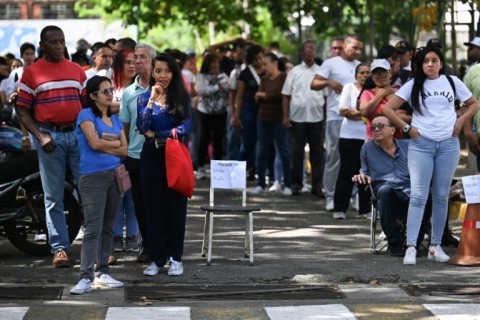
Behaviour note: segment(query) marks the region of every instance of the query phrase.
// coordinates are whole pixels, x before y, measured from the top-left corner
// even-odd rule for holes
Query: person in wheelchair
[[[361,165],[360,174],[352,176],[352,180],[360,184],[370,184],[375,195],[378,201],[378,207],[382,229],[386,236],[388,244],[388,253],[392,256],[403,256],[405,252],[405,224],[407,217],[410,195],[410,180],[407,161],[408,147],[409,140],[400,140],[394,139],[395,126],[391,124],[388,118],[382,115],[378,115],[373,118],[370,128],[374,139],[364,144],[361,150]],[[419,236],[419,242],[423,241],[423,236],[425,232],[425,228],[421,228]],[[429,215],[424,215],[424,222],[426,222]],[[429,212],[427,203],[426,212]],[[423,227],[426,223],[422,223]]]

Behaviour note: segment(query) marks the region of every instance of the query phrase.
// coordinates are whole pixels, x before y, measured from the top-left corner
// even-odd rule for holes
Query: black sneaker
[[[140,249],[140,253],[137,257],[136,262],[139,263],[148,263],[152,262],[152,260],[149,255],[145,247],[144,247]]]
[[[453,233],[449,230],[443,234],[441,244],[445,247],[458,248],[459,242],[458,238],[455,235],[454,237]]]
[[[403,257],[405,254],[404,246],[399,244],[389,244],[387,250],[390,256],[399,257]]]

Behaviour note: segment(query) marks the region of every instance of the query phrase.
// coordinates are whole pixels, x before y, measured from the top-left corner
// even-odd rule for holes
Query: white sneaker
[[[443,250],[440,245],[430,245],[429,247],[428,258],[429,260],[433,260],[439,262],[443,262],[441,263],[447,262],[450,258]]]
[[[257,186],[249,192],[252,194],[262,194],[264,192],[264,188],[260,186]]]
[[[270,192],[281,192],[282,190],[281,191],[281,186],[279,182],[277,181],[274,182],[274,183],[269,189]]]
[[[83,240],[84,234],[84,227],[83,224],[80,228],[80,229],[75,239],[75,240],[79,241]]]
[[[98,277],[95,277],[94,284],[106,287],[115,288],[120,288],[124,286],[124,283],[115,279],[109,275],[107,274],[102,274]]]
[[[350,204],[353,210],[358,211],[359,211],[360,207],[359,209],[359,197],[357,192],[356,196],[352,197],[350,200]]]
[[[47,239],[46,234],[35,234],[34,239],[35,242],[46,242]]]
[[[284,194],[282,195],[290,196],[292,195],[292,191],[291,188],[287,187],[285,187],[282,193]]]
[[[71,289],[70,290],[70,294],[77,295],[82,295],[91,291],[91,282],[89,279],[83,278],[81,279],[80,279],[76,286]]]
[[[148,267],[143,271],[143,275],[148,276],[153,276],[157,275],[160,271],[161,269],[157,266],[155,262],[152,262],[149,267]]]
[[[416,259],[417,251],[415,247],[408,247],[405,253],[404,259],[403,260],[403,264],[406,265],[416,265]]]
[[[184,270],[183,268],[183,264],[182,262],[178,262],[172,259],[174,258],[170,257],[170,267],[168,271],[168,275],[171,276],[177,276],[182,275]]]
[[[333,218],[336,219],[346,219],[346,216],[344,212],[334,212],[333,214]]]
[[[370,212],[367,213],[361,214],[360,213],[359,217],[362,218],[366,219],[371,220],[372,216],[372,213]]]
[[[301,191],[303,193],[310,193],[311,191],[311,185],[306,183],[304,183],[302,188]]]
[[[196,173],[195,176],[196,179],[199,180],[203,179],[207,177],[206,171],[202,168],[199,168]]]
[[[326,210],[328,211],[332,211],[334,208],[334,199],[329,197],[327,197],[326,202]]]

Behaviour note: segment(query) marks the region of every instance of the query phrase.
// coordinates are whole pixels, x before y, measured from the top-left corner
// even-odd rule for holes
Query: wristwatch
[[[403,126],[403,132],[405,133],[409,133],[410,129],[411,131],[412,126],[408,124],[407,124]]]
[[[21,140],[22,142],[25,141],[29,140],[29,136],[22,136]]]

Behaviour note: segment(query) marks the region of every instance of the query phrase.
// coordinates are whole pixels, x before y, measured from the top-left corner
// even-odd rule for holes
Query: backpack
[[[453,91],[455,100],[454,101],[454,106],[456,111],[460,109],[461,107],[461,101],[457,98],[456,94],[456,90],[454,82],[451,76],[445,74],[445,75],[451,86]]]

